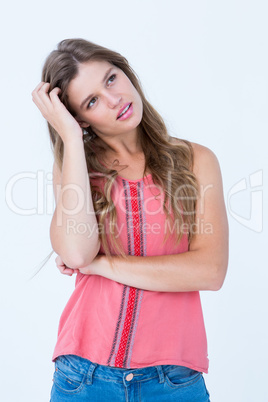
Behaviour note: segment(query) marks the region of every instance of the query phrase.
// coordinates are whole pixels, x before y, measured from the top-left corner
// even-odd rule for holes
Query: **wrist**
[[[68,144],[70,141],[71,143],[76,141],[83,142],[83,134],[82,129],[76,122],[74,126],[70,125],[70,126],[63,125],[57,128],[56,130],[59,135],[61,138],[64,144]]]
[[[99,265],[96,274],[101,276],[105,276],[106,277],[110,269],[111,269],[108,257],[105,256],[107,255],[99,255]]]
[[[68,137],[68,140],[67,138],[63,140],[64,148],[65,150],[69,150],[70,148],[71,152],[74,148],[81,148],[81,146],[84,150],[84,146],[83,139],[84,138],[73,135],[72,137]]]
[[[97,255],[90,265],[89,264],[90,270],[90,272],[92,275],[105,276],[105,273],[107,273],[107,271],[109,264],[105,255]]]

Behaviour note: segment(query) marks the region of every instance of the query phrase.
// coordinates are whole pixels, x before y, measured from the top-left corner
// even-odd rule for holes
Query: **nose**
[[[114,108],[118,106],[120,103],[122,99],[121,95],[110,92],[109,94],[109,91],[106,95],[107,103],[110,108]]]

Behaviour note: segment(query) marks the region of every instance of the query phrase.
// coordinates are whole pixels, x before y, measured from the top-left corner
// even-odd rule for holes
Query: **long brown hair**
[[[189,243],[193,236],[193,225],[195,221],[195,213],[198,190],[197,180],[193,172],[193,152],[191,144],[185,140],[180,140],[174,143],[168,133],[163,119],[146,99],[142,90],[139,80],[126,59],[118,53],[83,39],[68,39],[60,42],[55,50],[50,53],[45,62],[42,74],[42,81],[50,83],[50,90],[58,86],[61,90],[60,99],[70,112],[74,115],[68,102],[67,90],[70,81],[78,75],[80,64],[91,60],[106,61],[122,70],[132,83],[141,97],[143,105],[143,117],[138,128],[140,135],[141,145],[145,158],[144,176],[146,171],[150,171],[155,184],[160,186],[164,193],[163,207],[168,220],[171,220],[170,207],[173,212],[173,225],[176,221],[178,228],[187,227]],[[97,172],[105,178],[105,184],[103,192],[91,182],[92,197],[99,224],[103,227],[109,214],[109,228],[116,228],[116,211],[111,196],[111,189],[118,172],[113,169],[109,169],[101,162],[101,157],[105,149],[105,145],[89,126],[84,133],[84,147],[88,173]],[[62,139],[48,122],[49,131],[55,160],[61,169],[62,167],[64,146]],[[124,255],[121,245],[116,239],[114,230],[110,229],[110,236],[111,244],[119,254]],[[110,255],[106,234],[104,230],[99,230],[100,240],[107,255]],[[178,230],[176,234],[176,243],[179,243],[185,230]]]

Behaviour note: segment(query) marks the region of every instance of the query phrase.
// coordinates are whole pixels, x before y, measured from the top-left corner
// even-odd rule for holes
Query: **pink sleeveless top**
[[[203,372],[208,373],[207,342],[199,292],[160,292],[143,290],[127,286],[100,276],[77,274],[75,288],[60,318],[58,337],[53,356],[53,361],[61,354],[75,354],[98,364],[123,368],[139,368],[150,366],[169,364],[180,365]],[[163,201],[163,192],[153,183],[152,176],[148,175],[144,179],[129,181],[118,175],[111,191],[117,214],[117,229],[125,252],[130,255],[143,256],[152,256],[182,253],[188,251],[187,235],[184,235],[179,245],[175,245],[175,226],[168,224],[162,207]],[[168,229],[172,234],[164,244],[163,240]]]

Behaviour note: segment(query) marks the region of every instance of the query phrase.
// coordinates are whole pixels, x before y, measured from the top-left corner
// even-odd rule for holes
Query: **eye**
[[[92,107],[95,103],[97,99],[95,96],[94,98],[92,98],[88,104],[87,108],[88,108]]]
[[[107,82],[109,84],[115,80],[116,76],[116,74],[114,74],[110,76]]]

